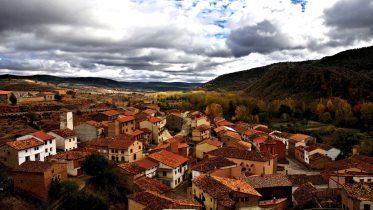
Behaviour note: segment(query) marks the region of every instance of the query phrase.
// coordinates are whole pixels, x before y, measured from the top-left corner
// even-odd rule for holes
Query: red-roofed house
[[[191,115],[191,128],[195,128],[201,125],[205,124],[210,126],[211,125],[209,119],[205,116],[201,114],[197,114],[199,115]]]
[[[77,148],[77,134],[75,131],[68,128],[64,128],[66,129],[59,129],[48,132],[48,135],[54,136],[56,139],[56,145],[57,149],[59,149],[63,151],[67,151],[72,150]]]
[[[11,93],[10,91],[6,91],[0,90],[0,104],[8,104],[10,103],[9,98],[11,94]]]
[[[118,111],[114,110],[109,110],[107,111],[101,112],[93,116],[93,120],[100,122],[103,121],[112,121],[118,118],[120,114]]]
[[[229,130],[224,130],[226,131],[219,132],[218,136],[219,140],[225,144],[225,145],[230,144],[234,142],[237,142],[242,140],[240,134],[236,132]]]
[[[143,146],[142,142],[132,139],[127,139],[125,140],[115,140],[109,143],[108,147],[109,155],[109,159],[116,162],[131,162],[142,159],[143,157]]]
[[[148,156],[150,159],[159,163],[159,166],[157,171],[158,173],[158,179],[163,183],[166,185],[170,186],[171,188],[175,188],[180,185],[183,181],[187,179],[188,161],[188,159],[184,157],[165,150],[161,150],[161,151],[151,154]]]
[[[44,156],[47,157],[47,156],[56,154],[56,144],[55,137],[48,134],[42,131],[38,131],[24,136],[18,137],[17,140],[20,140],[33,138],[38,140],[44,143],[43,148],[42,148],[44,151]]]
[[[3,164],[9,167],[13,168],[25,162],[30,161],[44,161],[45,155],[44,148],[43,150],[44,142],[41,141],[34,138],[30,138],[28,139],[19,140],[7,142],[0,148],[0,159]]]
[[[161,119],[157,117],[150,117],[150,118],[144,121],[140,122],[140,128],[144,128],[149,129],[152,133],[151,144],[160,145],[162,144],[164,140],[162,134],[165,129],[165,127],[166,121]]]
[[[135,117],[133,116],[122,116],[109,123],[108,130],[108,136],[113,137],[122,134],[126,134],[131,133],[134,129],[135,131]]]

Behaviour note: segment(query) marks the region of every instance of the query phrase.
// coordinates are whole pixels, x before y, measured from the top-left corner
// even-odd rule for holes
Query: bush
[[[62,210],[80,209],[82,210],[86,209],[95,210],[104,210],[108,209],[108,205],[107,203],[102,197],[92,193],[80,192],[74,194],[67,199],[62,205],[59,209]]]
[[[82,163],[82,168],[85,173],[92,176],[97,176],[104,173],[109,167],[109,163],[107,159],[103,156],[98,154],[92,154],[88,156],[87,157]]]
[[[17,104],[17,100],[16,96],[12,93],[9,98],[9,102],[10,101],[12,105],[16,105]]]

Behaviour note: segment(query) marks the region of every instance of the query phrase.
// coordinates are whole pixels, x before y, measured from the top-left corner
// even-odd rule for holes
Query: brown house
[[[118,111],[114,110],[109,110],[107,111],[101,112],[93,116],[93,120],[100,122],[103,121],[112,121],[118,118],[120,114]]]
[[[344,209],[369,210],[373,209],[373,184],[372,182],[370,183],[362,183],[348,184],[344,185],[341,192],[342,204],[342,208]]]
[[[207,175],[202,175],[197,177],[192,180],[192,191],[194,198],[202,204],[207,209],[235,209],[255,207],[259,205],[259,201],[261,194],[256,191],[253,187],[242,180],[239,180]]]
[[[14,186],[15,189],[24,192],[29,193],[35,197],[41,200],[46,201],[48,200],[48,193],[49,187],[53,179],[57,179],[62,182],[67,180],[67,175],[66,164],[60,163],[47,162],[35,161],[28,161],[16,167],[13,172]]]
[[[257,190],[262,196],[260,200],[263,201],[270,201],[274,199],[280,199],[285,198],[287,205],[285,205],[281,203],[282,208],[280,209],[286,209],[289,204],[291,203],[292,199],[292,184],[291,182],[286,175],[276,174],[273,174],[269,175],[259,175],[251,176],[246,178],[245,181]]]
[[[183,123],[183,117],[181,116],[181,112],[173,111],[175,112],[170,112],[166,117],[166,127],[170,130],[176,130],[178,131],[182,129]]]
[[[78,176],[83,174],[83,172],[81,168],[81,163],[86,157],[87,156],[91,154],[91,152],[85,151],[73,150],[71,151],[61,152],[54,155],[48,157],[48,160],[52,162],[56,162],[65,163],[67,168],[67,174],[71,176]]]
[[[259,147],[261,152],[267,152],[273,155],[277,155],[278,160],[285,160],[286,156],[286,147],[284,143],[282,141],[273,139],[271,137],[267,137],[267,139],[263,142],[261,143]]]
[[[251,150],[251,151],[240,149],[229,147],[224,147],[212,151],[208,153],[208,157],[224,157],[234,162],[241,167],[242,173],[254,174],[258,175],[263,174],[272,174],[276,173],[277,169],[277,157],[270,154],[266,152],[260,152]]]

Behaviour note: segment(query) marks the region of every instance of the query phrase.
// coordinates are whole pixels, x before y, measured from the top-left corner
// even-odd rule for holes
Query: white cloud
[[[16,1],[0,0],[0,59],[0,73],[34,74],[39,73],[66,76],[95,76],[111,78],[124,81],[206,81],[220,74],[241,70],[277,62],[319,58],[347,48],[372,44],[371,33],[367,31],[361,31],[362,35],[351,37],[352,40],[345,45],[331,44],[336,43],[332,25],[326,23],[325,10],[332,11],[336,5],[350,5],[352,1],[340,0],[331,0],[327,1],[317,0],[308,1],[303,12],[300,4],[294,4],[289,0],[277,0],[259,1],[255,0],[217,1],[201,1],[113,0],[104,1],[92,0],[56,0],[47,2],[42,0]],[[264,22],[272,29],[265,31],[266,27],[254,28]],[[333,15],[333,22],[338,22],[339,15]],[[237,54],[238,48],[242,48]],[[345,33],[349,32],[347,27]]]

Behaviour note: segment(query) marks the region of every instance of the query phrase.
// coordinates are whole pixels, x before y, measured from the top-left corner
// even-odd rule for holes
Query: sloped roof
[[[184,157],[173,153],[165,150],[162,150],[160,151],[149,155],[149,158],[162,163],[173,168],[175,168],[179,166],[188,161],[188,159]]]
[[[102,114],[111,117],[109,116],[119,115],[120,113],[118,111],[114,110],[107,110],[109,111],[100,112],[100,114]]]
[[[221,147],[223,143],[218,140],[215,138],[210,138],[205,140],[204,140],[198,143],[197,145],[206,144],[213,145],[211,146]]]
[[[66,129],[58,129],[50,131],[64,138],[76,137],[77,135],[77,133],[75,131],[68,128],[64,128]]]
[[[136,141],[132,139],[127,139],[129,140],[115,140],[109,143],[108,148],[113,149],[127,149]]]
[[[346,192],[348,195],[349,196],[361,201],[373,201],[373,183],[369,182],[371,183],[355,183],[351,184],[349,183],[344,185],[343,187]]]
[[[147,170],[152,168],[158,165],[158,163],[149,159],[150,158],[143,158],[143,159],[135,161],[135,162],[132,163],[135,164],[145,169],[147,169]]]
[[[148,190],[156,192],[160,194],[162,194],[172,189],[168,186],[164,184],[153,178],[150,178],[146,176],[142,176],[142,177],[135,180],[134,183],[136,189],[142,191]]]
[[[124,116],[117,119],[117,120],[121,122],[127,122],[135,120],[135,117],[133,116]]]
[[[48,134],[42,131],[38,131],[31,134],[31,135],[35,137],[44,141],[55,139],[55,137]]]
[[[16,172],[20,172],[37,173],[42,173],[49,169],[52,165],[54,163],[42,161],[27,161],[21,164],[16,167],[15,167],[13,171]]]
[[[78,151],[72,150],[70,151],[60,152],[54,155],[48,156],[48,159],[56,159],[71,160],[75,160],[82,159],[91,154],[90,152],[82,151]]]
[[[211,171],[225,167],[236,166],[236,163],[233,162],[226,158],[222,157],[214,157],[206,159],[205,159],[193,166],[192,165],[192,170],[203,172],[205,173]]]
[[[274,157],[270,154],[266,152],[251,151],[230,147],[224,147],[209,152],[208,154],[214,156],[218,156],[227,158],[231,158],[249,160],[254,161],[265,162],[273,158]]]
[[[260,188],[280,187],[288,186],[292,186],[292,184],[291,182],[286,175],[278,174],[267,174],[263,175],[257,175],[246,177],[245,181],[255,188],[255,189]]]
[[[31,139],[18,140],[14,141],[6,142],[6,144],[16,150],[23,150],[31,148],[38,146],[45,144],[44,143],[40,141],[33,138],[29,138]]]

